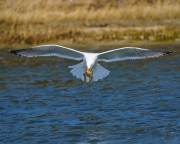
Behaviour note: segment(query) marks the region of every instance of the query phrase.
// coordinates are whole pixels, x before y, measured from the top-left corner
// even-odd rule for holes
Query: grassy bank
[[[180,41],[180,0],[129,0],[114,0],[110,1],[104,0],[99,1],[91,0],[83,1],[85,0],[25,0],[18,0],[14,1],[10,0],[0,0],[0,44],[11,44],[15,43],[22,44],[38,44],[43,43],[64,41],[65,40],[78,43],[85,43],[105,41],[129,41],[133,40],[144,41],[144,40],[151,41],[166,41],[170,40],[175,41]]]

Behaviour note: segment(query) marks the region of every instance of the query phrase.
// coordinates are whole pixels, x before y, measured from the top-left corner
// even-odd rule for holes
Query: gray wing
[[[102,61],[109,62],[119,61],[131,59],[139,59],[155,57],[166,55],[172,53],[173,53],[173,51],[169,52],[162,52],[154,51],[147,49],[138,48],[134,47],[123,47],[125,48],[121,48],[117,49],[104,52],[98,54],[98,61]]]
[[[34,47],[30,48],[17,50],[8,50],[8,52],[16,55],[24,56],[29,57],[46,56],[57,56],[63,58],[71,59],[76,60],[82,60],[83,58],[83,53],[69,48],[57,45],[41,45],[39,46]]]

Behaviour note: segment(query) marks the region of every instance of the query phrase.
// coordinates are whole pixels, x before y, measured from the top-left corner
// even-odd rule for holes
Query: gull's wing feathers
[[[134,47],[123,47],[125,48],[121,48],[117,49],[104,52],[98,54],[98,61],[102,61],[109,62],[119,61],[131,59],[139,59],[155,57],[166,55],[172,53],[173,53],[173,51],[171,52],[162,52],[154,51],[147,49],[138,48]]]
[[[69,48],[57,45],[41,45],[39,46],[38,46],[26,49],[14,50],[8,50],[8,52],[16,55],[24,56],[29,57],[46,56],[57,56],[63,58],[71,59],[76,60],[82,60],[83,58],[83,53]]]

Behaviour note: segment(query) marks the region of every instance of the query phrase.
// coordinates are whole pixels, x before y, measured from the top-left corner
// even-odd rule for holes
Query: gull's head
[[[88,61],[86,61],[86,70],[87,72],[91,72],[94,68],[95,64],[95,61],[92,59]]]
[[[97,54],[91,53],[84,53],[84,63],[86,67],[86,71],[89,72],[93,69],[97,62]]]
[[[92,68],[92,64],[88,66],[87,65],[86,71],[89,72],[90,72]]]

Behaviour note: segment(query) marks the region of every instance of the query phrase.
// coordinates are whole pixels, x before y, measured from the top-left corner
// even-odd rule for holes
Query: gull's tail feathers
[[[109,75],[110,71],[109,71],[103,67],[99,64],[98,63],[93,71],[93,80],[91,81],[99,81],[97,80],[102,79],[108,75]],[[81,63],[71,66],[67,67],[69,68],[73,68],[72,69],[70,72],[75,76],[83,81],[84,81],[84,78],[83,73],[85,72],[85,68],[83,67],[83,63]],[[86,82],[89,82],[89,77],[86,77]]]
[[[81,63],[71,66],[68,66],[68,68],[72,68],[72,70],[70,72],[75,76],[80,79],[82,79],[83,82],[84,79],[83,74],[85,70],[83,66],[83,65],[82,61]]]
[[[103,79],[105,77],[109,75],[110,71],[106,69],[99,64],[98,63],[93,72],[93,81],[98,81],[99,79]]]

